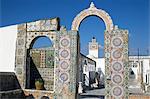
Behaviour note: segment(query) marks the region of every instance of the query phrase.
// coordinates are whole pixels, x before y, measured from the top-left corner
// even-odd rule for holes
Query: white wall
[[[91,55],[97,58],[98,58],[98,49],[92,50],[89,49],[89,55]]]
[[[14,26],[1,27],[0,30],[0,72],[14,72],[15,62],[15,50],[16,46],[17,30],[17,25],[12,25]]]
[[[148,57],[147,59],[143,59],[143,82],[147,83],[146,82],[146,78],[147,70],[150,70],[150,62],[149,64],[150,60],[150,56],[148,60]]]
[[[90,54],[86,56],[89,58],[90,58],[96,62],[96,71],[98,71],[99,67],[102,71],[104,75],[105,73],[105,59],[103,58],[95,58],[92,54],[91,56]]]
[[[100,58],[96,59],[92,59],[96,61],[96,70],[97,72],[100,67],[102,71],[105,75],[105,59],[103,58]]]

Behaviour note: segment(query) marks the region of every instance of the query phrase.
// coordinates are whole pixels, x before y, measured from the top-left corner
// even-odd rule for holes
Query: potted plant
[[[39,90],[43,89],[44,83],[42,79],[40,78],[36,79],[35,80],[35,86],[37,90]]]

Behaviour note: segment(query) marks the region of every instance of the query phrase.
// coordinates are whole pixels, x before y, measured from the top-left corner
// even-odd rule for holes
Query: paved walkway
[[[94,90],[89,90],[84,93],[80,94],[79,99],[104,99],[104,90],[106,89],[92,89]]]
[[[104,95],[105,90],[104,87],[103,89],[99,89],[87,90],[86,92],[79,95],[79,99],[104,99],[104,97],[105,93]],[[139,88],[135,88],[137,87],[133,88],[129,88],[129,93],[135,95],[135,94],[139,94],[139,95],[143,94],[141,89]]]

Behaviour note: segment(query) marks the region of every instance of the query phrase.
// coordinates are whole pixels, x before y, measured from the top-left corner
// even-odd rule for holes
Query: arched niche
[[[27,68],[26,71],[26,88],[29,89],[36,89],[36,84],[35,86],[36,80],[37,80],[41,79],[44,85],[42,90],[41,88],[41,90],[53,91],[54,85],[54,68],[55,64],[53,63],[55,63],[54,54],[55,50],[53,46],[54,44],[54,42],[53,42],[51,37],[50,36],[42,35],[38,35],[34,37],[32,35],[32,40],[30,37],[30,42],[26,43],[29,44],[27,51],[27,60],[26,65],[27,63],[26,68]],[[47,47],[37,48],[33,48],[34,43],[39,39],[42,37],[44,37],[49,40],[50,43],[52,43],[52,45]],[[46,74],[48,75],[45,75]]]
[[[82,11],[75,17],[72,23],[72,25],[71,29],[73,30],[77,30],[78,31],[80,25],[83,20],[87,17],[92,16],[96,16],[100,18],[104,21],[106,28],[107,31],[111,31],[113,28],[113,22],[111,18],[108,13],[101,9],[97,9],[94,5],[95,4],[91,3],[89,8]]]

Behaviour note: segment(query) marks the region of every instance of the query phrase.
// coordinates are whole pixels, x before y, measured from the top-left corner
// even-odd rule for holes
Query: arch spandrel
[[[75,17],[72,23],[72,28],[70,29],[75,30],[77,30],[77,32],[81,23],[86,17],[91,16],[97,16],[103,20],[105,24],[106,28],[107,31],[111,31],[113,28],[113,22],[111,18],[108,13],[101,9],[97,9],[94,5],[92,2],[89,8],[82,11]]]

